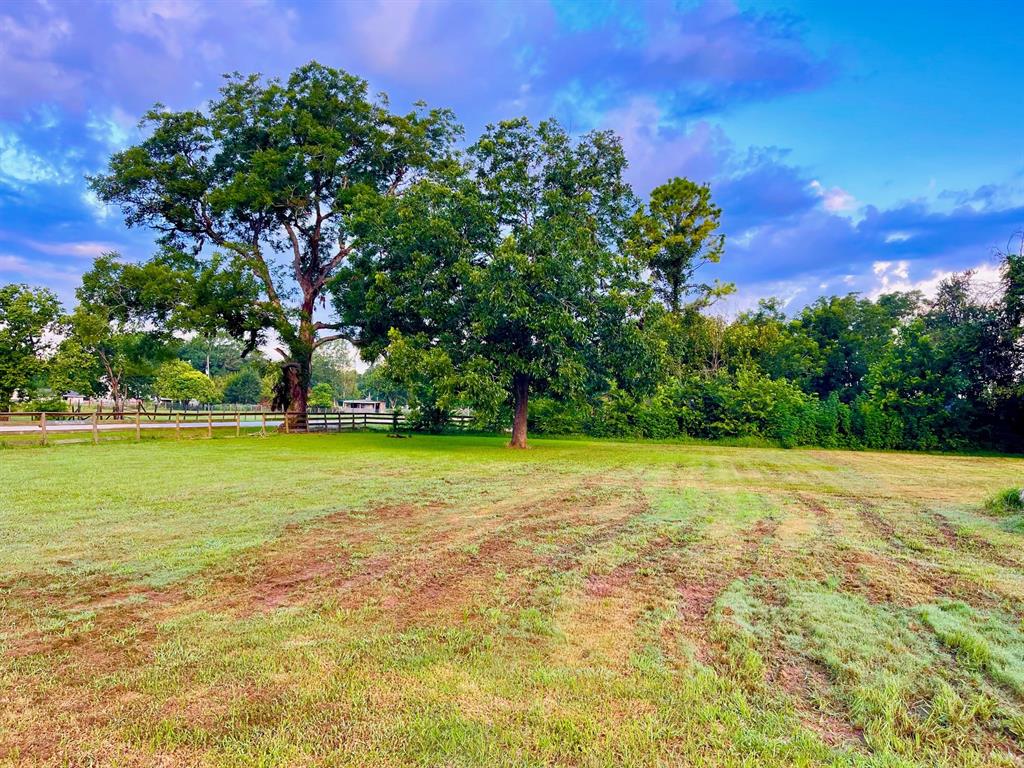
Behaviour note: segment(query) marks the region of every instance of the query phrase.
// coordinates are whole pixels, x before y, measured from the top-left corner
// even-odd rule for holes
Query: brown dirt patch
[[[769,682],[782,689],[790,698],[803,725],[815,732],[820,738],[832,747],[861,746],[864,742],[862,731],[840,715],[841,707],[824,709],[822,705],[833,700],[829,678],[821,668],[812,662],[798,663],[787,661],[774,668],[768,676]]]

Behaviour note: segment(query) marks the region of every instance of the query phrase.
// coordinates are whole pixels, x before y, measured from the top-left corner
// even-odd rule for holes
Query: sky
[[[574,132],[609,128],[621,135],[630,165],[627,176],[640,196],[675,175],[709,183],[722,212],[726,255],[706,276],[735,281],[739,291],[722,306],[729,313],[774,294],[796,309],[820,295],[932,288],[944,274],[970,268],[992,279],[996,255],[1024,225],[1024,99],[1018,98],[1024,62],[1019,53],[1019,30],[1024,27],[1024,4],[1011,2],[737,0],[631,3],[608,0],[475,3],[419,0],[327,4],[286,0],[83,2],[16,0],[0,5],[0,281],[49,286],[69,303],[80,275],[102,251],[142,260],[155,252],[151,232],[125,229],[119,210],[98,204],[84,177],[103,170],[110,154],[138,140],[137,120],[156,101],[175,109],[198,108],[215,95],[223,73],[236,71],[282,77],[311,59],[358,74],[401,109],[418,100],[454,109],[471,140],[489,122],[524,115],[536,120],[553,115]]]

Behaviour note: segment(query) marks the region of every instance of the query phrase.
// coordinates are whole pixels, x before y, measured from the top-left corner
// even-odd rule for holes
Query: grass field
[[[986,514],[983,499],[1024,479],[1024,461],[1013,459],[538,440],[528,452],[511,452],[498,439],[348,434],[0,450],[0,765],[250,766],[775,765],[979,766],[1024,764],[1024,519]]]

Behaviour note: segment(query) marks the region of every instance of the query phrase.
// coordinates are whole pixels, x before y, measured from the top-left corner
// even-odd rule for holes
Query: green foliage
[[[223,387],[223,399],[226,403],[249,404],[255,404],[261,401],[263,387],[261,379],[257,372],[251,368],[247,367],[228,377]]]
[[[656,291],[670,311],[677,314],[683,310],[683,299],[690,294],[694,297],[690,309],[705,306],[716,298],[734,292],[732,284],[709,284],[694,282],[697,271],[708,264],[718,263],[724,251],[725,237],[717,233],[721,209],[712,202],[709,184],[700,185],[686,178],[674,178],[651,191],[648,207],[636,213],[630,223],[630,238],[627,248],[650,269]]]
[[[352,365],[352,360],[347,347],[342,342],[333,342],[319,347],[314,353],[312,361],[311,382],[313,388],[322,383],[328,384],[336,397],[340,399],[352,399],[358,396],[357,374]]]
[[[68,403],[59,397],[50,397],[48,398],[37,398],[20,404],[16,410],[24,412],[65,412],[69,411]]]
[[[59,324],[60,304],[55,294],[45,288],[33,289],[26,285],[10,284],[0,286],[0,410],[7,410],[16,391],[24,394],[32,379],[44,370],[42,355],[50,346],[46,335],[57,330]]]
[[[310,391],[323,383],[345,399],[361,391],[411,405],[423,424],[438,429],[454,408],[473,407],[483,424],[506,425],[512,414],[514,443],[525,445],[526,429],[664,438],[679,435],[836,447],[1024,450],[1024,255],[1002,253],[1000,295],[979,297],[968,273],[944,279],[930,301],[917,292],[823,297],[787,318],[782,301],[769,299],[731,321],[701,313],[733,286],[703,282],[699,272],[726,255],[711,187],[676,177],[655,188],[642,205],[623,178],[626,161],[619,138],[606,130],[574,136],[554,121],[507,120],[490,126],[461,154],[453,148],[462,131],[449,111],[418,108],[399,115],[359,77],[311,61],[283,80],[231,74],[216,99],[201,109],[175,112],[158,105],[143,118],[144,139],[112,157],[107,172],[89,180],[99,199],[122,207],[127,224],[157,230],[162,250],[144,264],[120,264],[111,256],[101,258],[83,281],[68,338],[48,366],[35,327],[55,322],[56,300],[9,285],[0,296],[0,310],[23,319],[0,320],[0,408],[30,383],[112,394],[116,401],[149,391],[156,366],[173,353],[218,377],[237,371],[262,341],[278,338],[284,359],[274,374],[257,359],[263,395],[292,410],[303,410]],[[351,339],[374,369],[359,381],[339,340]],[[329,292],[337,317],[317,320]],[[529,420],[530,399],[539,400],[537,417]]]
[[[645,293],[635,264],[617,255],[625,224],[635,202],[621,175],[626,162],[618,138],[599,131],[575,140],[556,123],[513,120],[489,127],[469,151],[470,168],[450,175],[443,184],[429,180],[413,186],[401,200],[375,210],[375,217],[362,222],[363,260],[355,259],[334,286],[337,312],[361,330],[356,341],[367,360],[386,352],[393,380],[407,383],[410,401],[428,422],[444,421],[437,409],[456,399],[470,403],[489,420],[499,406],[512,407],[537,393],[572,398],[600,385],[608,370],[603,353],[614,345],[640,369],[644,362],[639,336],[628,331],[639,326],[637,297]],[[411,376],[412,345],[420,347],[420,374]],[[429,370],[440,380],[427,386],[422,373]]]
[[[357,377],[358,394],[364,397],[383,401],[393,406],[403,406],[409,404],[409,396],[408,392],[402,383],[392,379],[388,374],[386,365],[373,365]]]
[[[312,62],[296,69],[285,81],[236,74],[229,76],[218,97],[201,110],[174,112],[159,105],[144,115],[145,140],[112,156],[107,173],[91,178],[92,188],[102,201],[121,206],[128,226],[148,226],[159,232],[166,252],[154,260],[182,278],[186,298],[166,319],[176,328],[209,337],[222,330],[253,349],[269,331],[277,335],[287,356],[282,369],[285,379],[277,389],[278,399],[291,410],[304,410],[314,350],[336,335],[321,335],[322,331],[341,331],[339,324],[314,319],[325,287],[358,246],[351,242],[361,220],[403,193],[410,180],[451,164],[451,144],[459,132],[450,112],[423,108],[404,115],[392,113],[385,97],[371,98],[364,79]]]
[[[323,382],[315,385],[312,389],[309,400],[309,405],[320,408],[330,408],[334,406],[335,402],[335,393],[331,383]]]
[[[175,341],[166,328],[166,321],[179,301],[175,279],[163,265],[155,263],[140,265],[120,263],[116,254],[107,254],[96,259],[92,269],[85,274],[76,293],[78,304],[68,320],[70,332],[58,351],[58,367],[61,381],[75,382],[79,391],[98,394],[109,393],[120,411],[125,397],[145,395],[151,390],[157,367],[175,353]],[[76,368],[76,363],[91,357],[91,364]]]
[[[541,397],[533,400],[529,415],[529,427],[532,432],[549,435],[581,435],[586,434],[591,430],[592,409],[588,401],[567,403],[548,397]]]
[[[266,361],[262,359],[258,352],[247,352],[243,343],[223,334],[208,337],[197,336],[181,345],[176,355],[197,370],[203,371],[212,377],[218,377],[236,373],[246,366],[266,365]]]
[[[1020,513],[1024,513],[1024,489],[1017,487],[1011,487],[1003,490],[990,497],[985,503],[986,509],[996,515],[1011,515]]]
[[[51,390],[58,393],[75,391],[86,396],[93,396],[101,394],[103,374],[101,362],[93,350],[83,345],[83,340],[73,335],[61,343],[55,355],[51,358],[47,367],[47,381]]]
[[[215,402],[219,399],[219,393],[213,380],[184,361],[178,360],[173,360],[162,365],[157,371],[155,385],[155,392],[161,397],[176,402],[188,402],[194,400],[204,404]]]
[[[478,417],[483,421],[494,417],[505,395],[504,390],[496,380],[493,368],[484,359],[474,359],[462,367],[456,367],[446,349],[428,346],[421,338],[408,338],[396,331],[392,331],[386,362],[379,374],[407,393],[410,421],[417,430],[438,431],[444,427],[453,411],[471,404],[476,408]]]
[[[758,439],[785,446],[810,445],[880,449],[959,449],[981,446],[1023,451],[1024,398],[1019,366],[1021,352],[1012,309],[1003,298],[994,301],[976,297],[965,274],[943,281],[934,300],[926,301],[918,294],[889,294],[872,301],[855,296],[824,298],[787,320],[778,301],[770,300],[728,322],[692,311],[647,315],[644,331],[649,341],[644,356],[658,358],[652,370],[662,377],[654,392],[639,378],[611,374],[601,387],[590,389],[582,406],[577,399],[560,408],[546,405],[536,427],[548,433],[563,428],[603,436],[661,436],[669,432],[709,439]],[[578,418],[566,418],[565,408],[579,408]],[[653,408],[646,418],[639,412],[645,403]],[[658,425],[644,423],[657,413]]]

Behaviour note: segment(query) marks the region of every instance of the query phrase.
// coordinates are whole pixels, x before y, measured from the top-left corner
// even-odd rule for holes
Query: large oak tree
[[[407,198],[364,225],[361,237],[367,246],[335,289],[339,314],[357,330],[356,342],[372,357],[379,353],[433,370],[430,391],[442,403],[479,401],[493,407],[496,392],[513,413],[511,446],[526,447],[529,400],[532,394],[550,393],[565,399],[607,379],[607,341],[613,333],[617,344],[630,334],[622,332],[638,322],[636,309],[645,291],[638,279],[639,264],[621,252],[625,225],[637,204],[622,175],[626,163],[619,140],[609,132],[594,132],[575,140],[553,120],[535,126],[521,118],[489,127],[468,152],[466,172],[441,184],[418,185]]]
[[[149,137],[112,157],[108,172],[90,180],[101,201],[121,205],[128,225],[153,227],[168,250],[179,253],[179,265],[192,258],[195,273],[209,278],[225,273],[257,282],[259,295],[247,301],[249,316],[212,322],[254,342],[254,329],[275,333],[285,360],[278,402],[289,410],[305,413],[313,350],[341,335],[339,324],[317,317],[325,287],[353,251],[351,217],[403,191],[410,183],[446,163],[458,130],[449,111],[422,108],[403,115],[392,112],[385,97],[370,98],[364,79],[312,62],[296,70],[286,81],[233,74],[206,110],[173,112],[158,105],[141,122]]]

